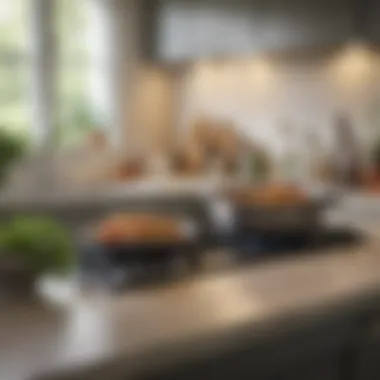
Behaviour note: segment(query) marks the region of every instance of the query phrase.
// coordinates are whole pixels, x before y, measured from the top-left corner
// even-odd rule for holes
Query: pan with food
[[[198,232],[195,223],[189,220],[165,215],[157,215],[130,213],[113,215],[101,222],[95,229],[91,236],[92,243],[84,249],[82,264],[83,270],[104,274],[111,273],[114,269],[127,270],[137,265],[142,266],[162,265],[169,266],[174,259],[180,256],[193,266],[197,261],[197,252]]]

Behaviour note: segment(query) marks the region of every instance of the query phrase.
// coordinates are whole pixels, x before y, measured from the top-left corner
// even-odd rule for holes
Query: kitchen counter
[[[61,208],[72,208],[94,206],[98,206],[101,204],[117,204],[124,201],[138,201],[142,199],[151,198],[163,199],[174,198],[182,199],[190,197],[202,197],[210,195],[223,188],[236,184],[236,181],[231,181],[220,179],[183,179],[179,180],[167,178],[159,178],[136,181],[128,183],[102,184],[95,184],[92,186],[87,186],[58,189],[41,189],[37,192],[14,192],[10,191],[0,193],[0,210],[27,210],[32,209],[39,210]]]
[[[74,187],[48,188],[31,191],[27,189],[20,191],[9,190],[0,192],[0,211],[13,211],[61,209],[72,209],[105,205],[119,204],[123,202],[132,202],[150,199],[166,200],[173,199],[203,198],[212,196],[226,190],[246,185],[251,183],[238,178],[209,177],[203,178],[189,178],[163,177],[123,183],[85,185]],[[331,189],[325,187],[313,185],[304,187],[312,194],[318,196],[328,193]]]
[[[201,276],[156,289],[134,290],[113,296],[80,290],[73,285],[42,287],[44,304],[5,305],[0,307],[0,379],[5,380],[48,379],[133,379],[149,370],[155,370],[201,357],[256,339],[262,339],[275,333],[283,324],[298,325],[311,322],[315,318],[352,307],[358,308],[372,300],[375,306],[380,297],[380,244],[376,239],[355,247],[335,249],[317,255],[295,257],[233,270],[224,274]]]

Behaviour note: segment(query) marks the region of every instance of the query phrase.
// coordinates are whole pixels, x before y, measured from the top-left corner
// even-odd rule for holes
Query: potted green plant
[[[73,259],[73,251],[70,237],[64,228],[53,220],[47,218],[31,217],[18,217],[3,227],[0,233],[0,282],[2,282],[2,288],[11,293],[17,292],[32,294],[36,280],[43,275],[48,273],[61,274],[66,272],[70,269]]]
[[[16,134],[10,132],[3,128],[0,128],[0,183],[5,180],[7,174],[9,169],[13,163],[22,157],[26,150],[26,140]]]

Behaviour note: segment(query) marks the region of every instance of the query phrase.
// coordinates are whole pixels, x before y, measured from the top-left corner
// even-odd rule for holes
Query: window
[[[26,134],[30,131],[29,72],[29,64],[28,23],[28,12],[29,0],[13,0],[11,1],[0,1],[0,128],[6,128],[18,133],[22,133]]]
[[[97,29],[102,25],[94,11],[94,0],[55,0],[55,13],[54,17],[55,33],[54,37],[57,48],[57,66],[55,70],[56,85],[55,89],[57,93],[54,126],[59,145],[65,147],[82,142],[89,132],[103,126],[100,115],[105,112],[104,70],[100,61],[105,59],[103,54],[98,53],[104,46],[104,42],[95,33],[102,35],[102,31]],[[31,11],[34,4],[34,0],[0,0],[0,128],[6,128],[16,132],[30,135],[32,131],[33,106],[31,101],[33,94],[32,67],[31,50],[33,34],[30,28]]]
[[[91,33],[91,15],[90,8],[91,4],[89,1],[65,0],[59,0],[57,3],[57,10],[58,60],[58,98],[57,96],[58,108],[59,142],[61,146],[65,147],[80,143],[86,136],[88,132],[96,128],[99,124],[94,107],[92,106],[91,93],[91,81],[95,68],[93,62],[91,52],[91,48],[88,37]]]

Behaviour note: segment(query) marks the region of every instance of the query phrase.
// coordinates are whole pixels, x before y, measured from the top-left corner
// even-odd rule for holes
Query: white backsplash
[[[321,56],[285,59],[265,57],[238,62],[207,62],[195,64],[184,76],[183,83],[182,125],[186,128],[200,115],[207,115],[222,119],[231,119],[242,133],[262,143],[275,154],[283,152],[292,145],[298,146],[303,143],[295,138],[288,142],[284,135],[284,130],[290,128],[294,134],[307,130],[314,130],[324,149],[331,149],[332,127],[336,116],[343,113],[349,116],[364,146],[372,140],[377,125],[377,135],[380,135],[380,56],[359,45],[352,45]]]

